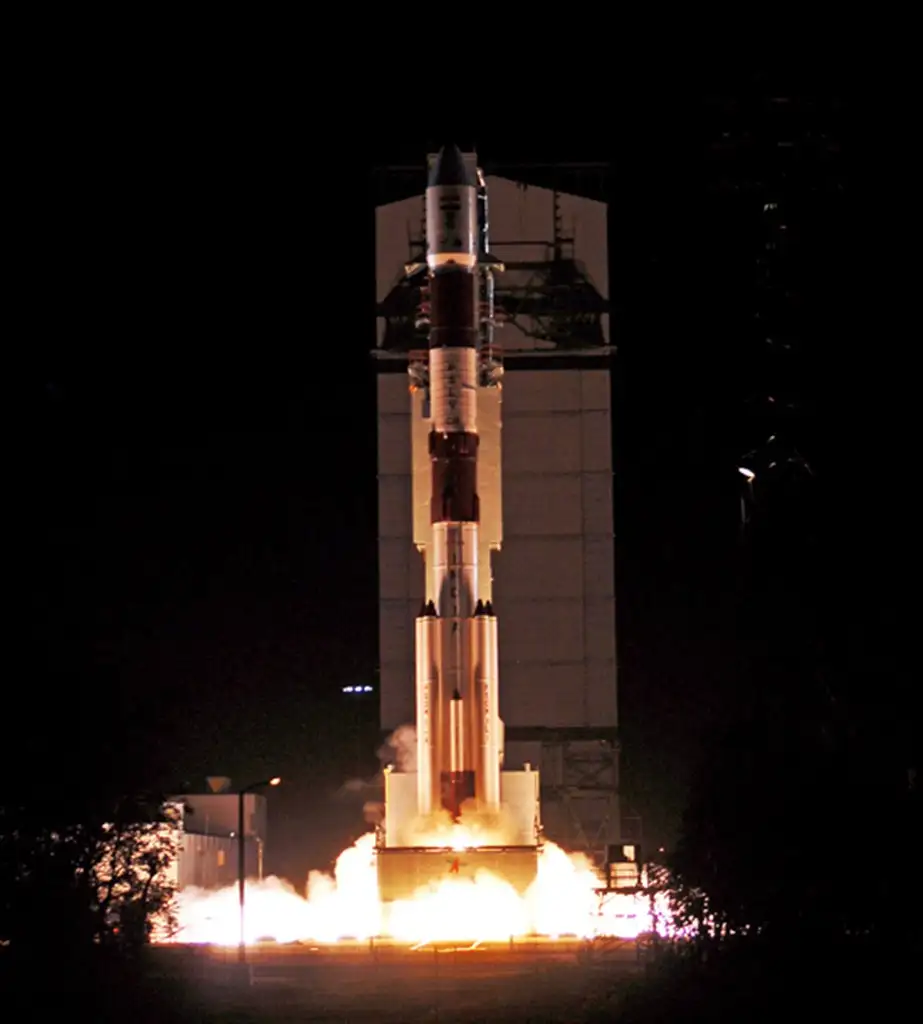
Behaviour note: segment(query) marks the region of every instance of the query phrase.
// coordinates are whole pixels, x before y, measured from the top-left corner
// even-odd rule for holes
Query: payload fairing
[[[378,840],[378,874],[382,899],[399,899],[450,871],[473,876],[481,867],[503,875],[523,892],[535,877],[540,840],[538,773],[527,766],[522,771],[503,770],[503,726],[499,714],[497,619],[492,606],[491,554],[501,542],[500,465],[500,362],[494,351],[494,274],[504,267],[490,252],[486,181],[473,156],[450,146],[431,159],[426,195],[426,258],[406,266],[407,273],[421,277],[420,320],[428,329],[428,350],[410,354],[415,543],[425,563],[425,600],[416,624],[416,772],[387,770],[385,777],[385,815]],[[459,833],[439,826],[460,822],[464,858],[444,858],[446,846],[458,849]]]

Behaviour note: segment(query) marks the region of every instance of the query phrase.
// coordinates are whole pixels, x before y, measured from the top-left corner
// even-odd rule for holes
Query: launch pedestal
[[[396,848],[380,848],[378,852],[378,881],[380,898],[385,903],[409,899],[448,880],[473,882],[481,872],[486,872],[510,885],[520,896],[524,896],[537,877],[539,846],[499,846],[471,848],[456,850],[449,847]]]
[[[417,815],[417,773],[386,770],[385,775],[385,820],[378,832],[377,867],[380,897],[385,902],[411,898],[420,891],[450,880],[474,880],[480,872],[487,872],[511,885],[520,895],[524,895],[537,877],[541,833],[539,795],[539,774],[531,770],[500,772],[501,812],[491,817],[463,813],[459,823],[453,825],[447,817],[435,817],[431,823]]]

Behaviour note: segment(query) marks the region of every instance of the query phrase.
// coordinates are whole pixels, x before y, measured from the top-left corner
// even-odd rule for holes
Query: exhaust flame
[[[530,935],[589,937],[599,935],[633,938],[652,927],[647,900],[628,894],[608,897],[602,910],[596,890],[602,883],[589,861],[580,855],[569,855],[549,841],[540,854],[536,881],[524,896],[503,879],[483,870],[473,880],[448,877],[436,885],[418,890],[412,899],[385,904],[379,900],[374,833],[367,833],[338,857],[333,877],[312,871],[304,898],[289,884],[275,877],[246,884],[245,941],[252,944],[261,940],[330,942],[381,937],[420,944],[432,941],[490,941]],[[178,895],[178,928],[172,942],[236,945],[239,940],[238,892],[234,886],[219,891],[185,890]],[[490,833],[472,834],[455,824],[447,835],[440,822],[434,835],[421,835],[421,840],[438,838],[436,845],[464,849],[497,841]]]
[[[474,812],[468,802],[462,805],[459,821],[454,821],[447,811],[440,810],[427,817],[412,822],[408,845],[451,849],[456,851],[487,846],[503,846],[513,844],[516,833],[515,826],[501,813],[491,815]]]

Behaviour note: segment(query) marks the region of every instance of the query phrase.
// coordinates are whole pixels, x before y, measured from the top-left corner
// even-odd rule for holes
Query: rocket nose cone
[[[458,147],[453,144],[445,146],[441,149],[434,162],[431,169],[428,182],[428,187],[454,185],[464,185],[471,186],[475,184],[473,176],[466,167],[462,154]]]

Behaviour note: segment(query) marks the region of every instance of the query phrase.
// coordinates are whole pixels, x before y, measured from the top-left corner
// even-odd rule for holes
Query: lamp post
[[[245,883],[246,873],[245,864],[244,799],[246,794],[267,786],[278,786],[281,782],[281,778],[277,776],[270,779],[249,784],[238,791],[238,879],[240,931],[239,938],[238,958],[241,963],[246,963],[245,920]]]

